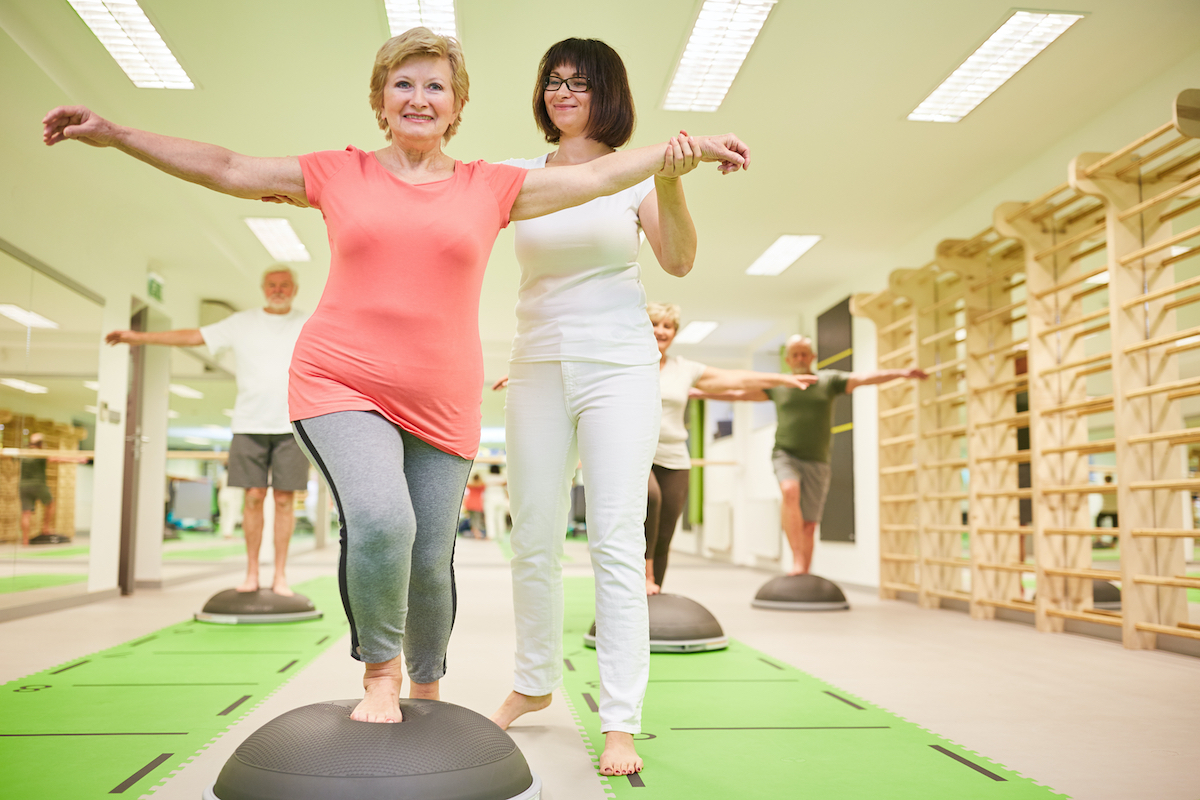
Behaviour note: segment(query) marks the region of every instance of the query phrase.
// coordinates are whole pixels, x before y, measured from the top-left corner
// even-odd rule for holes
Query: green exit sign
[[[148,273],[147,278],[147,292],[150,297],[159,302],[163,301],[163,278],[155,273]]]

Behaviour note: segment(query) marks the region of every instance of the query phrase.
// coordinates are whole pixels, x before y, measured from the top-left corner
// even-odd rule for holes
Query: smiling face
[[[678,332],[676,325],[669,317],[665,317],[653,322],[653,329],[656,341],[660,354],[665,355]]]
[[[455,99],[451,81],[451,67],[448,59],[428,56],[409,58],[390,72],[383,93],[383,114],[389,128],[393,143],[425,149],[438,144],[462,109]]]
[[[591,104],[591,92],[572,92],[564,81],[556,90],[544,90],[543,95],[548,115],[551,121],[564,137],[583,136],[587,130],[590,118]],[[550,77],[564,80],[573,77],[588,77],[579,73],[574,66],[562,64],[551,70]]]
[[[269,310],[278,313],[285,313],[290,309],[292,300],[296,294],[297,288],[290,273],[283,271],[267,273],[264,277],[262,287],[265,299]]]

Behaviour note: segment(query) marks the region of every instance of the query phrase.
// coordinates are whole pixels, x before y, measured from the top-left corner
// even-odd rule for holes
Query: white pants
[[[506,518],[509,508],[509,502],[503,488],[499,486],[489,486],[485,491],[483,496],[484,514],[487,538],[492,539],[498,538],[507,532]]]
[[[506,401],[506,443],[512,523],[512,566],[517,645],[514,687],[520,693],[537,696],[551,693],[561,682],[563,659],[563,597],[561,560],[570,504],[569,489],[576,465],[581,459],[587,487],[587,534],[594,573],[601,730],[640,733],[641,710],[649,675],[649,629],[644,575],[644,522],[649,471],[658,440],[661,406],[657,364],[633,367],[591,362],[512,363]]]

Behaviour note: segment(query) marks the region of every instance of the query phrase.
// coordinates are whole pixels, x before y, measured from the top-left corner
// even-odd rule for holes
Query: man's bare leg
[[[267,490],[265,486],[246,488],[243,512],[243,531],[246,543],[247,559],[247,569],[245,581],[236,589],[240,592],[253,592],[259,590],[259,559],[264,523],[263,506]]]
[[[286,565],[289,546],[294,526],[294,491],[286,491],[274,490],[274,573],[272,591],[282,596],[293,596],[294,592],[289,588],[286,578]]]
[[[805,522],[802,529],[798,549],[793,544],[793,559],[794,563],[792,575],[809,574],[813,556],[816,523]]]
[[[646,571],[646,592],[647,596],[655,595],[661,593],[661,588],[654,580],[654,563],[652,559],[646,559],[645,563]]]
[[[505,700],[497,711],[492,715],[491,720],[505,731],[513,721],[524,714],[543,709],[550,705],[552,698],[552,694],[532,696],[513,691]]]
[[[399,706],[399,700],[403,676],[400,655],[386,662],[366,664],[363,682],[365,693],[364,699],[359,703],[351,714],[351,718],[357,721],[381,723],[393,723],[402,721],[402,713]]]
[[[33,511],[22,511],[20,519],[20,525],[22,537],[22,545],[28,545],[32,527]]]
[[[780,486],[782,494],[781,519],[786,536],[793,555],[793,565],[789,575],[807,574],[811,562],[812,546],[811,531],[805,544],[806,525],[800,507],[800,486],[798,481],[781,481]]]
[[[50,534],[55,532],[55,505],[52,500],[50,503],[43,506],[42,529],[42,534]]]
[[[642,759],[637,755],[632,734],[618,731],[606,731],[605,736],[605,745],[604,750],[600,757],[599,766],[601,774],[608,775],[626,775],[642,771],[643,765]]]

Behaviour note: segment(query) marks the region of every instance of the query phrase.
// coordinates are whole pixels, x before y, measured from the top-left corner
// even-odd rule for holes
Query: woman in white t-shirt
[[[506,409],[507,469],[512,518],[513,586],[517,638],[514,690],[491,719],[503,728],[524,713],[546,707],[561,680],[563,605],[561,559],[574,467],[581,460],[587,487],[587,530],[596,583],[597,654],[600,674],[599,711],[606,744],[598,766],[604,775],[628,774],[642,769],[634,747],[649,670],[648,620],[643,577],[643,523],[648,475],[659,432],[658,360],[637,261],[642,230],[665,271],[682,277],[692,268],[697,239],[678,178],[697,166],[695,143],[684,133],[664,159],[670,177],[657,176],[627,190],[536,220],[516,223],[516,253],[522,269]],[[531,170],[592,162],[629,142],[636,116],[624,66],[616,52],[599,40],[568,39],[552,46],[542,58],[533,99],[535,120],[555,151],[535,159],[505,162]]]
[[[662,411],[659,441],[649,478],[645,522],[645,579],[647,595],[660,593],[667,566],[670,543],[687,498],[691,461],[684,418],[690,390],[694,387],[707,394],[717,395],[733,391],[788,386],[804,389],[816,381],[816,375],[768,373],[745,370],[719,369],[676,356],[668,356],[667,352],[679,330],[681,311],[679,306],[673,304],[651,303],[646,308],[660,355],[659,370]]]

